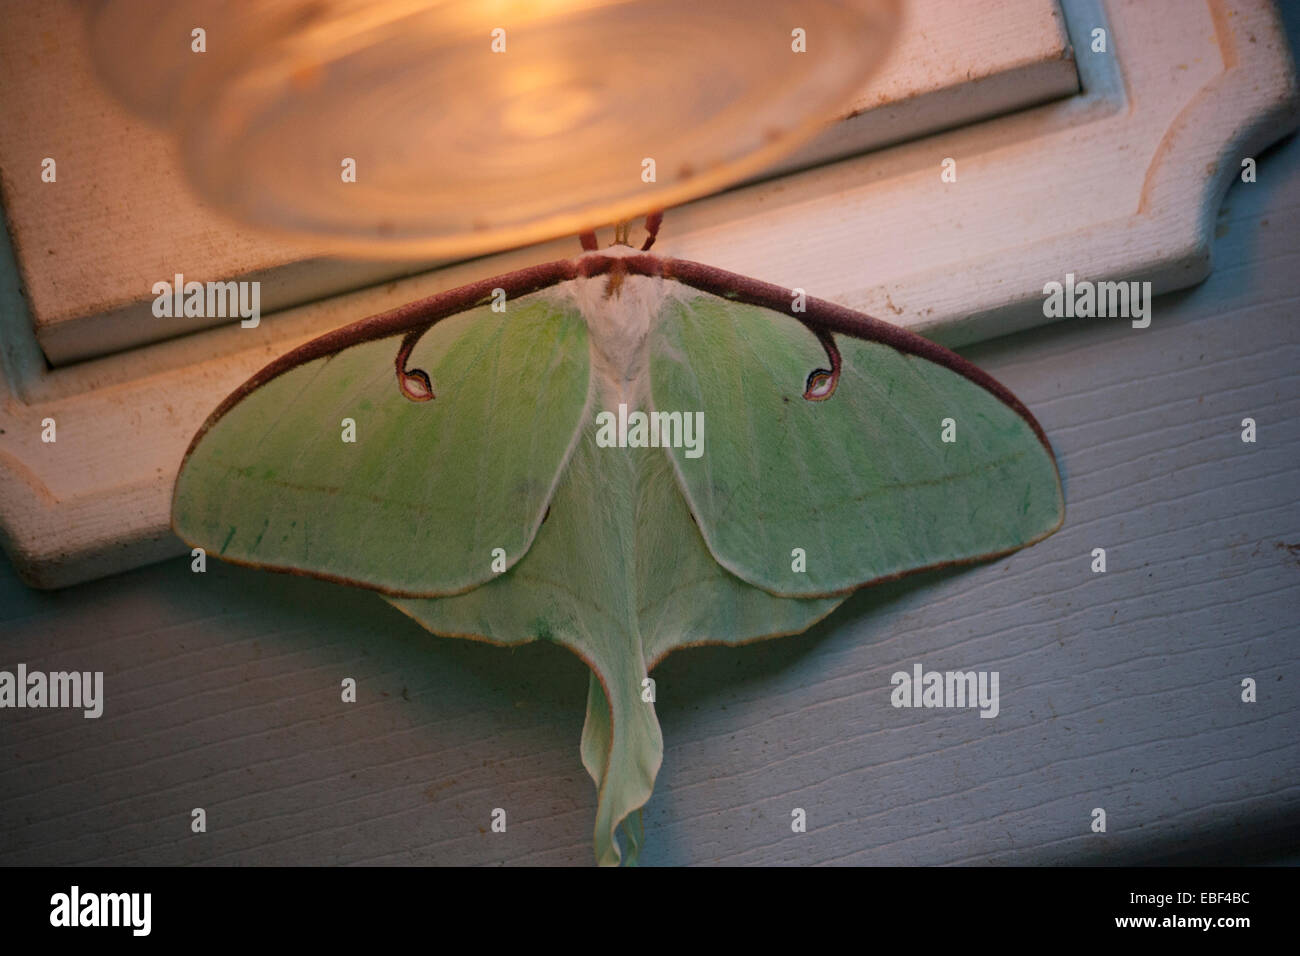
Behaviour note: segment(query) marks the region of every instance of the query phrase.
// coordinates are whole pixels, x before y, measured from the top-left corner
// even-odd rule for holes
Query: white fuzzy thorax
[[[633,408],[642,407],[648,395],[648,336],[667,299],[680,293],[680,284],[662,278],[625,274],[619,282],[607,274],[567,281],[554,287],[551,294],[578,309],[588,325],[592,362],[596,380],[598,403],[612,408],[622,401]],[[619,257],[641,253],[628,247],[614,246],[591,255]]]

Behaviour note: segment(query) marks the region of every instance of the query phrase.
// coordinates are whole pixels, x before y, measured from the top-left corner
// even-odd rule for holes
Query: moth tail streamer
[[[596,861],[603,866],[636,865],[645,838],[641,807],[649,800],[662,759],[662,736],[652,702],[642,701],[640,679],[609,682],[610,694],[600,676],[594,670],[590,676],[587,709],[581,744],[582,761],[597,786],[598,802],[594,837]],[[620,845],[618,833],[621,828],[626,844],[626,853]]]

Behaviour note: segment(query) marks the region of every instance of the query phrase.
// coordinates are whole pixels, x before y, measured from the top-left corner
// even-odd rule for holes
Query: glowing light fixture
[[[898,0],[245,0],[94,0],[87,14],[92,46],[102,77],[129,105],[177,134],[189,181],[207,202],[252,225],[310,238],[338,252],[356,255],[463,256],[568,234],[688,201],[754,174],[834,120],[882,60],[899,24]]]

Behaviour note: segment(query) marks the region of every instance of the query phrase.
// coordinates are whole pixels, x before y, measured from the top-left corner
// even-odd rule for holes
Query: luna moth
[[[1009,390],[963,358],[911,332],[841,306],[705,265],[650,253],[659,218],[653,215],[643,247],[627,245],[625,231],[604,251],[585,233],[583,254],[476,282],[330,332],[273,361],[225,399],[200,428],[184,457],[173,495],[173,528],[186,542],[237,564],[303,574],[372,590],[431,632],[510,645],[545,639],[576,653],[591,669],[580,756],[597,789],[594,854],[601,865],[635,861],[643,839],[641,809],[650,797],[664,751],[649,673],[672,650],[707,643],[731,644],[802,632],[830,613],[857,588],[917,571],[1005,555],[1054,533],[1064,519],[1064,498],[1053,452],[1040,424]]]

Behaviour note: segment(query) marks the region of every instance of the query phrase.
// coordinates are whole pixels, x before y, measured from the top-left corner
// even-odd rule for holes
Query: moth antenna
[[[395,361],[399,389],[403,395],[411,401],[420,402],[431,400],[435,397],[430,376],[422,369],[407,369],[406,364],[415,345],[430,326],[410,331],[402,340]]]
[[[830,332],[820,329],[812,329],[825,351],[831,366],[829,369],[816,369],[808,375],[803,398],[810,401],[823,401],[831,397],[837,387],[842,367],[841,355]]]
[[[655,241],[663,219],[664,214],[662,210],[648,214],[645,219],[645,226],[648,236],[641,247],[641,251],[648,251],[653,245]]]
[[[598,242],[596,234],[594,230],[590,230],[579,233],[579,238],[583,251],[594,251],[598,249]]]

